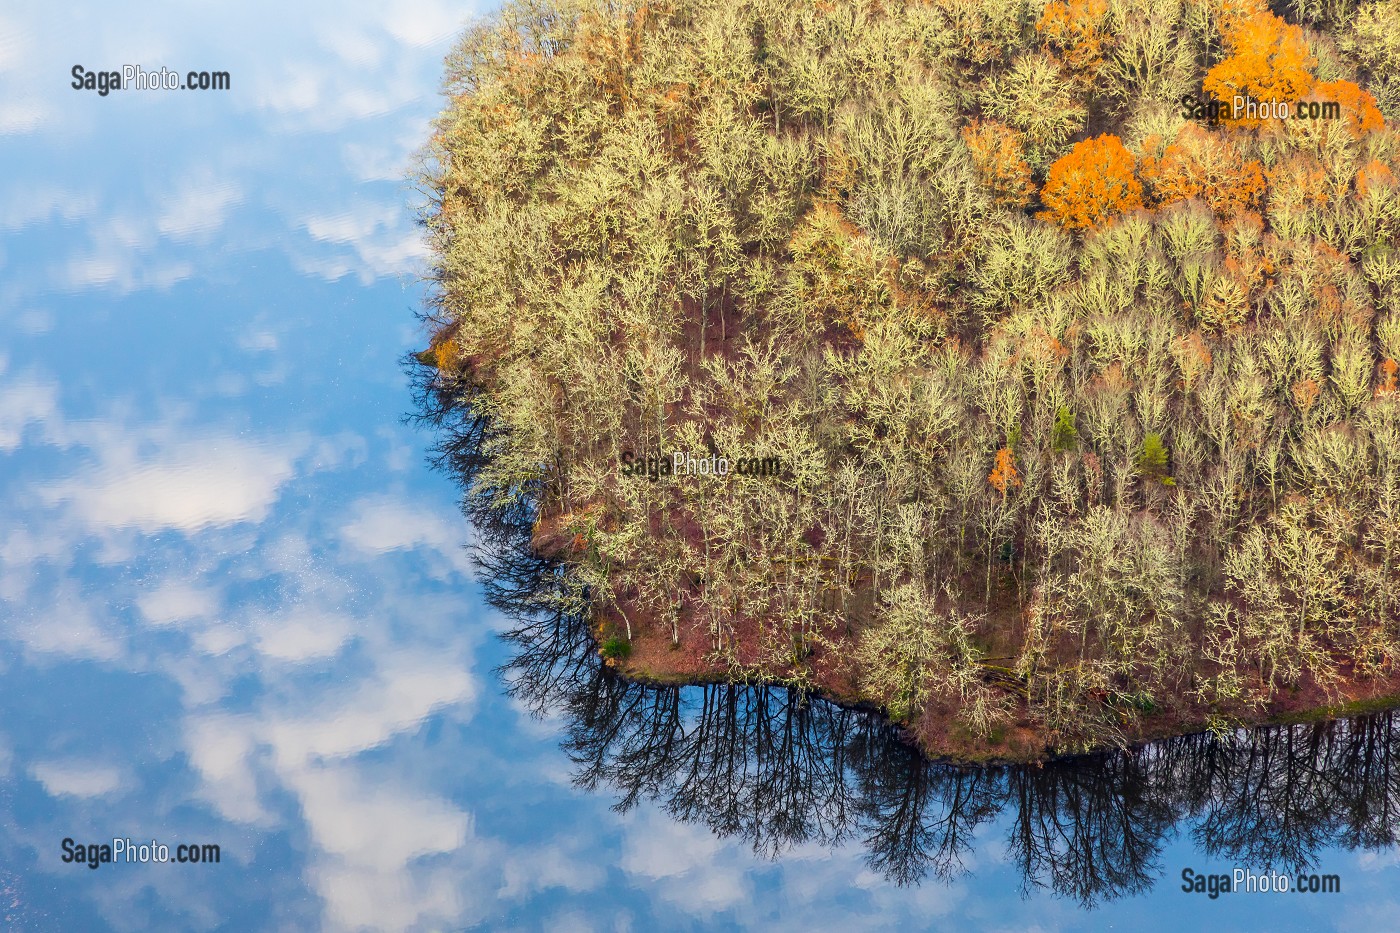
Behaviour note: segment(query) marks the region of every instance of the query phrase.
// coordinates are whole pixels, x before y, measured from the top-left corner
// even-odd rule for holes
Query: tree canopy
[[[515,0],[468,31],[447,61],[445,108],[425,152],[423,176],[437,292],[429,312],[438,385],[490,424],[472,494],[534,515],[536,548],[558,559],[590,610],[623,670],[773,679],[885,704],[932,751],[1008,755],[1087,747],[1204,723],[1221,725],[1400,688],[1400,400],[1394,388],[1400,360],[1399,4],[1342,0],[1272,10],[1252,0],[949,0],[865,2]],[[1209,120],[1203,104],[1238,94],[1285,103],[1335,102],[1335,116]],[[659,471],[674,455],[782,465],[766,473]],[[650,457],[657,475],[622,468]]]

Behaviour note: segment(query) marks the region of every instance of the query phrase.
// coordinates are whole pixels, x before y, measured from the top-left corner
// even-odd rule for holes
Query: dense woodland
[[[423,158],[437,295],[429,314],[437,388],[484,424],[472,498],[532,517],[534,547],[561,560],[612,661],[635,673],[775,680],[880,704],[933,751],[1028,754],[1109,744],[1161,730],[1266,718],[1287,710],[1400,692],[1400,198],[1400,2],[1205,0],[810,2],[687,0],[647,3],[514,2],[467,33],[447,61],[447,104]],[[623,455],[669,457],[673,451],[782,459],[783,476],[624,475]],[[1329,117],[1212,120],[1198,114],[1237,95]]]

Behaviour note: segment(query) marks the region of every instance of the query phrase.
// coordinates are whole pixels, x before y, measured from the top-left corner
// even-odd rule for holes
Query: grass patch
[[[630,656],[632,649],[631,643],[623,637],[612,637],[603,642],[601,648],[601,654],[605,659],[620,660],[625,659]]]

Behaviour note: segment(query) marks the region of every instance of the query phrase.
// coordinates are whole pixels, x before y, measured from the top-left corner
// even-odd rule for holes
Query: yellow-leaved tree
[[[974,166],[999,205],[1019,208],[1026,205],[1035,189],[1020,133],[996,120],[978,120],[972,122],[961,132]]]

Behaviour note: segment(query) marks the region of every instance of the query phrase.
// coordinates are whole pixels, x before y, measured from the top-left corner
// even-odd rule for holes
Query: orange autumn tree
[[[1098,229],[1115,215],[1141,208],[1143,189],[1135,174],[1135,159],[1116,135],[1106,134],[1082,141],[1050,166],[1041,197],[1046,209],[1037,216],[1052,221],[1071,231]]]
[[[1239,146],[1222,134],[1209,132],[1198,124],[1188,123],[1180,129],[1174,142],[1164,148],[1159,156],[1145,156],[1142,163],[1142,178],[1148,184],[1153,204],[1160,206],[1194,198],[1203,200],[1223,219],[1248,211],[1257,211],[1265,189],[1263,166],[1259,161],[1246,159]]]
[[[1301,28],[1290,24],[1261,7],[1255,11],[1228,14],[1222,17],[1220,32],[1229,54],[1208,72],[1203,82],[1203,89],[1229,108],[1236,94],[1261,103],[1275,102],[1287,104],[1291,107],[1311,90],[1313,85],[1312,69],[1317,62],[1310,53]],[[1241,118],[1238,123],[1259,126],[1263,120]]]
[[[994,468],[988,477],[988,482],[999,491],[1004,500],[1010,490],[1022,486],[1022,481],[1014,464],[1014,454],[1008,446],[997,450]]]
[[[1358,172],[1355,179],[1355,185],[1357,196],[1364,199],[1373,191],[1379,191],[1383,192],[1388,189],[1392,191],[1398,186],[1396,176],[1384,162],[1373,159]]]
[[[1277,269],[1275,258],[1278,242],[1273,234],[1265,232],[1263,218],[1252,212],[1243,212],[1228,221],[1224,227],[1226,254],[1223,270],[1226,276],[1233,279],[1246,294],[1256,294],[1270,286]]]
[[[1088,78],[1094,77],[1104,66],[1104,42],[1103,23],[1108,11],[1108,0],[1055,0],[1046,6],[1036,26],[1037,31],[1044,37],[1046,46],[1057,50],[1066,64],[1076,73]]]
[[[1181,387],[1187,391],[1192,391],[1200,380],[1209,370],[1213,359],[1213,355],[1199,330],[1194,330],[1186,335],[1176,339],[1171,346],[1171,353],[1177,364],[1181,377]]]
[[[1300,411],[1305,415],[1309,413],[1320,396],[1320,384],[1312,378],[1306,378],[1294,383],[1291,388],[1292,399]]]
[[[997,204],[1018,209],[1027,205],[1035,188],[1020,136],[1015,130],[997,121],[979,119],[971,122],[961,133],[971,156],[973,164],[984,183],[992,191]]]
[[[1376,396],[1393,395],[1397,390],[1397,372],[1400,372],[1400,366],[1393,358],[1387,358],[1380,365],[1380,383],[1375,391]]]
[[[1354,138],[1360,138],[1368,133],[1379,130],[1384,127],[1384,119],[1373,96],[1351,81],[1340,80],[1318,84],[1312,90],[1317,99],[1338,103],[1340,108],[1342,120]]]

